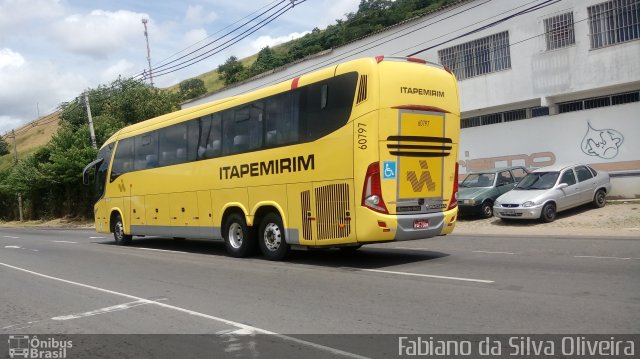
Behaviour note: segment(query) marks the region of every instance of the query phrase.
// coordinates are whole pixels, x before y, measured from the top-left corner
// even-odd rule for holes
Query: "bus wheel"
[[[267,259],[275,261],[282,260],[286,257],[291,247],[286,242],[285,237],[285,233],[282,221],[279,215],[272,213],[268,213],[262,220],[260,224],[260,228],[258,240],[261,251]]]
[[[120,214],[116,214],[115,219],[115,223],[113,229],[114,238],[117,245],[129,245],[132,240],[132,236],[125,234],[123,222]]]
[[[246,223],[244,216],[237,213],[233,213],[226,218],[223,229],[223,235],[227,252],[234,257],[245,257],[252,254],[255,243],[251,235],[251,233]]]

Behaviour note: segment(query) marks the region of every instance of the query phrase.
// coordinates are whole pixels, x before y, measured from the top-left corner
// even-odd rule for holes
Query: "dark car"
[[[496,199],[501,195],[511,190],[523,177],[529,173],[527,169],[521,166],[513,166],[515,167],[500,168],[477,172],[473,172],[468,174],[459,186],[458,199],[459,210],[462,215],[479,215],[483,218],[488,218],[493,216],[493,205]]]

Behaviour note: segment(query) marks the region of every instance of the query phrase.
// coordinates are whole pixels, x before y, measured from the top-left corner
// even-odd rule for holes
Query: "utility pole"
[[[15,130],[12,130],[12,134],[14,142],[14,165],[18,164],[17,143],[17,139],[16,137]],[[23,221],[23,211],[22,198],[21,193],[18,193],[19,216],[20,223],[21,222]]]
[[[91,111],[89,102],[89,98],[87,92],[85,92],[84,95],[86,108],[88,119],[89,126],[91,139],[93,148],[97,149],[96,139],[95,134],[95,132],[93,124]]]
[[[154,86],[153,79],[151,63],[149,42],[147,26],[148,20],[147,18],[142,18],[142,22],[144,26],[144,34],[146,39],[147,53],[147,58],[149,69],[149,73],[150,83],[152,87]]]

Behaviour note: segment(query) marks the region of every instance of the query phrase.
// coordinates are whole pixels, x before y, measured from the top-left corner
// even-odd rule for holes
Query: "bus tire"
[[[125,234],[124,230],[124,226],[122,218],[120,214],[116,214],[114,220],[113,232],[115,243],[118,245],[127,245],[131,244],[132,240],[132,236]]]
[[[230,256],[237,257],[246,257],[254,253],[255,245],[255,241],[243,215],[236,213],[231,213],[225,220],[223,228],[223,236],[227,252]]]
[[[263,217],[260,224],[260,229],[258,235],[258,242],[262,253],[267,260],[278,261],[285,259],[290,250],[290,245],[286,242],[285,235],[285,231],[280,216],[272,212]]]

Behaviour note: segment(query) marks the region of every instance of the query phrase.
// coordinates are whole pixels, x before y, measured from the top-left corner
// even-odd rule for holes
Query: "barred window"
[[[628,41],[640,38],[640,0],[613,0],[588,7],[591,47],[595,49],[610,45]]]
[[[575,44],[574,25],[574,20],[572,11],[567,13],[561,14],[544,20],[546,43],[547,50],[551,50],[566,47]]]
[[[511,68],[510,57],[509,40],[508,31],[503,32],[458,45],[438,51],[440,63],[450,68],[455,74],[458,80],[462,80],[468,78],[489,73]]]

